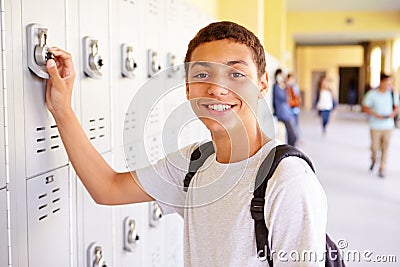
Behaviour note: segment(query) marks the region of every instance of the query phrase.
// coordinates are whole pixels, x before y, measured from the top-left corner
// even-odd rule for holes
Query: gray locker
[[[68,161],[67,156],[58,133],[57,126],[46,106],[45,101],[45,79],[38,77],[38,74],[32,71],[33,67],[28,68],[29,62],[33,62],[32,64],[43,73],[44,67],[38,65],[34,56],[34,49],[40,49],[35,45],[39,45],[40,41],[46,40],[47,45],[56,45],[62,48],[66,46],[66,25],[65,10],[59,7],[65,6],[65,0],[59,0],[55,1],[49,0],[43,1],[40,5],[46,7],[46,10],[52,10],[44,15],[42,10],[35,1],[21,0],[22,28],[21,32],[23,43],[23,74],[24,115],[25,129],[25,138],[26,146],[25,150],[26,170],[26,176],[31,177],[48,171],[67,164]],[[31,23],[37,25],[30,33],[29,31]],[[47,33],[38,36],[43,29],[47,29]],[[15,119],[22,119],[20,116]]]
[[[184,228],[183,223],[183,219],[177,214],[172,214],[164,217],[165,222],[165,238],[166,258],[166,262],[165,266],[172,267],[184,266],[183,245],[183,232]]]
[[[4,111],[6,107],[4,104],[3,87],[5,84],[3,78],[3,71],[0,71],[0,81],[2,85],[0,89],[1,90],[0,95],[0,152],[0,189],[4,188],[6,185],[6,181],[5,160],[5,142],[4,129],[5,131],[4,125],[5,127],[4,120]],[[1,64],[3,62],[2,57],[2,53],[0,53],[0,60]],[[3,69],[3,65],[2,68],[0,69]]]
[[[29,179],[26,183],[27,189],[27,222],[29,267],[55,266],[70,266],[70,219],[69,188],[68,184],[69,178],[69,167],[67,166],[40,176]]]
[[[86,0],[84,1],[78,1],[79,5],[79,37],[81,44],[81,61],[82,73],[77,77],[81,77],[80,82],[80,98],[81,122],[84,129],[89,138],[98,151],[102,153],[110,151],[111,147],[110,118],[111,101],[110,100],[110,68],[109,45],[110,40],[109,31],[109,0]]]
[[[115,229],[115,253],[116,257],[115,262],[115,266],[146,266],[143,262],[143,257],[144,241],[146,238],[145,227],[144,210],[147,206],[145,202],[140,204],[118,206],[115,211],[115,223],[114,221]],[[134,222],[133,226],[129,224]]]
[[[134,131],[140,140],[139,132],[141,132],[139,128],[141,118],[140,113],[142,108],[139,106],[130,112],[126,111],[135,93],[144,80],[145,70],[145,64],[143,56],[144,51],[140,34],[141,21],[138,19],[140,14],[139,0],[120,0],[118,1],[112,1],[111,23],[112,27],[113,37],[111,41],[112,67],[111,79],[112,109],[113,116],[112,125],[112,137],[113,135],[112,145],[113,149],[123,146],[123,131],[125,126],[128,131]],[[132,18],[135,18],[135,28],[131,25]]]
[[[114,254],[113,237],[115,236],[113,223],[114,221],[114,207],[110,206],[105,206],[96,204],[83,186],[80,180],[77,184],[77,223],[78,227],[77,232],[78,238],[77,236],[78,243],[77,247],[78,251],[78,266],[86,267],[91,266],[89,262],[94,260],[94,254],[97,247],[101,249],[101,256],[107,266],[116,266],[114,262]],[[107,153],[103,155],[107,162],[111,163],[111,153]]]
[[[166,36],[165,35],[165,0],[147,0],[140,3],[143,5],[142,19],[147,27],[142,27],[143,31],[143,36],[145,36],[145,42],[147,58],[146,62],[147,68],[147,78],[153,77],[157,79],[162,79],[157,74],[165,69],[166,55],[164,44]],[[161,131],[163,111],[163,104],[161,99],[160,103],[154,108],[150,114],[145,114],[148,116],[146,124],[148,135],[152,135],[160,132]],[[155,100],[151,98],[152,104],[155,104]],[[162,81],[160,81],[161,85]]]
[[[146,225],[145,232],[146,235],[143,241],[144,261],[143,266],[165,266],[166,262],[165,234],[165,223],[164,218],[160,218],[160,211],[158,205],[154,202],[149,202],[151,203],[146,203],[148,212]]]
[[[7,220],[7,207],[6,190],[1,188],[0,193],[0,234],[1,238],[0,245],[0,266],[8,266],[8,241]]]

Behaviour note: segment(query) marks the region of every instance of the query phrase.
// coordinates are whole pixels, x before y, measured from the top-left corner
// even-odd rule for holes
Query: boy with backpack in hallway
[[[56,60],[48,59],[47,66],[50,78],[47,84],[46,103],[54,118],[70,160],[78,176],[96,203],[107,205],[129,204],[157,200],[164,214],[177,213],[184,218],[184,266],[273,266],[303,266],[325,266],[324,256],[326,241],[327,203],[324,191],[310,165],[300,157],[285,157],[272,173],[267,184],[262,181],[255,186],[259,180],[257,176],[265,159],[278,143],[262,131],[256,116],[257,102],[265,96],[268,86],[264,49],[256,36],[244,27],[232,22],[215,22],[201,29],[189,44],[185,60],[186,66],[186,95],[194,112],[209,130],[212,137],[211,146],[201,151],[201,144],[192,144],[162,159],[152,166],[130,172],[118,173],[112,169],[90,143],[71,107],[71,98],[75,72],[70,54],[58,48],[51,48]],[[298,253],[313,252],[319,257],[312,260],[294,260],[288,255],[293,251]],[[197,159],[194,151],[205,154],[206,149],[210,152],[201,165],[192,170],[191,163]],[[265,197],[254,198],[255,193],[260,187]],[[173,187],[152,187],[159,182],[173,185]],[[261,237],[255,233],[259,227],[265,228]]]

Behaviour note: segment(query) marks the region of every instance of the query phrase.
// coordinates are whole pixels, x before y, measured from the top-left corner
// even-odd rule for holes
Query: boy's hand
[[[75,73],[71,55],[67,52],[55,47],[48,49],[54,55],[54,59],[49,59],[46,66],[50,77],[47,82],[46,89],[46,103],[48,108],[54,117],[61,116],[65,112],[72,110],[71,104],[72,92],[75,75]]]

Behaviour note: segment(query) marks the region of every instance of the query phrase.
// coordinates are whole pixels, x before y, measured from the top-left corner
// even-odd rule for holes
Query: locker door
[[[144,63],[141,59],[141,42],[139,32],[141,22],[138,18],[140,13],[139,0],[119,0],[117,1],[112,1],[112,9],[111,16],[113,37],[111,45],[112,57],[112,79],[111,92],[113,101],[112,106],[113,117],[112,124],[112,154],[113,168],[120,172],[128,171],[124,159],[129,160],[130,167],[138,168],[140,161],[140,154],[134,144],[131,144],[132,150],[137,152],[132,154],[130,159],[124,156],[123,145],[123,131],[125,126],[127,131],[135,131],[139,139],[139,124],[141,108],[140,106],[128,113],[127,110],[134,94],[143,82],[144,70]],[[114,236],[115,244],[115,266],[144,266],[142,256],[144,234],[144,218],[143,209],[145,204],[136,204],[134,205],[126,205],[115,207],[115,218],[114,222],[115,230]]]
[[[27,188],[28,243],[29,267],[55,266],[66,267],[70,266],[70,219],[69,188],[68,184],[69,178],[69,167],[67,166],[45,174],[29,179],[26,184]]]
[[[140,131],[139,127],[141,118],[140,114],[141,110],[140,105],[128,113],[127,109],[135,93],[144,81],[145,69],[145,62],[142,57],[143,53],[143,37],[140,36],[139,31],[142,23],[139,19],[140,10],[138,0],[119,0],[117,1],[112,1],[112,11],[111,16],[113,37],[111,41],[112,67],[112,74],[111,86],[113,119],[112,124],[112,132],[113,136],[112,145],[113,149],[117,149],[122,148],[123,142],[123,129],[127,126],[127,130],[136,132],[135,136],[140,140]]]
[[[183,220],[178,214],[172,214],[165,217],[165,231],[166,265],[164,266],[173,267],[184,266],[183,243],[183,233],[184,229]]]
[[[143,32],[143,36],[145,36],[146,56],[147,54],[146,63],[146,70],[147,78],[160,79],[159,83],[163,84],[162,78],[166,75],[157,75],[161,72],[165,70],[166,52],[164,46],[166,36],[165,35],[165,0],[147,0],[145,1],[141,1],[142,5],[142,20],[147,27],[141,27]],[[161,132],[163,109],[163,101],[161,100],[154,108],[150,114],[146,114],[147,118],[146,125],[146,130],[148,135],[152,135]],[[154,99],[150,99],[153,103],[150,104],[156,104]]]
[[[77,201],[77,223],[78,227],[77,231],[78,237],[78,266],[87,267],[93,267],[88,263],[93,261],[96,247],[100,248],[103,260],[105,261],[106,266],[117,266],[114,262],[114,248],[113,244],[114,228],[113,224],[114,218],[114,207],[100,205],[96,204],[83,186],[79,180],[78,184]],[[111,163],[111,156],[110,152],[102,155],[108,163]]]
[[[22,0],[21,3],[23,47],[23,77],[24,113],[26,149],[25,153],[26,167],[26,176],[31,177],[48,171],[67,164],[68,160],[57,130],[57,126],[46,106],[45,101],[45,79],[40,77],[33,70],[33,69],[42,73],[44,68],[34,55],[40,48],[40,42],[45,41],[47,45],[51,46],[55,45],[65,49],[66,43],[66,27],[65,10],[59,7],[65,7],[65,0],[45,0],[40,2],[40,6],[37,2],[28,0]],[[28,67],[30,61],[35,67]],[[51,12],[47,12],[42,9],[51,10]],[[33,28],[28,25],[35,24]]]
[[[146,203],[147,207],[146,216],[147,217],[145,225],[145,237],[143,241],[144,258],[145,266],[165,266],[166,262],[165,234],[165,218],[160,217],[161,212],[156,202],[149,202],[151,203]],[[161,135],[149,136],[145,142],[146,148],[146,158],[149,158],[150,163],[154,163],[162,157]]]
[[[6,194],[6,190],[4,189],[0,189],[0,236],[2,237],[0,241],[0,266],[8,266],[8,240],[7,221],[7,211]]]
[[[81,77],[80,84],[80,90],[81,97],[80,102],[82,126],[91,141],[100,153],[110,151],[111,142],[110,123],[110,74],[109,37],[109,0],[86,0],[84,1],[79,1],[79,31],[81,46],[81,63],[82,71],[81,75],[76,75]]]
[[[0,189],[4,188],[6,186],[6,182],[5,161],[5,149],[4,144],[5,146],[4,140],[4,125],[4,109],[7,107],[4,107],[4,101],[3,90],[1,87],[0,98],[0,151],[2,151],[0,154]],[[0,78],[1,84],[5,85],[4,84],[2,73],[2,70],[0,73]],[[0,62],[2,62],[2,53],[0,53]]]

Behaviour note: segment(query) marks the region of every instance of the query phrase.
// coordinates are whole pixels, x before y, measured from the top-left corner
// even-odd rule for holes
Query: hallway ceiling
[[[305,0],[287,0],[287,7],[288,11],[347,11],[345,10],[352,11],[371,11],[394,10],[400,10],[400,0]]]
[[[373,11],[398,10],[400,15],[400,0],[287,0],[287,11],[309,11],[313,12],[318,11]],[[346,33],[331,34],[323,33],[319,34],[315,33],[311,34],[296,34],[294,38],[299,45],[326,45],[349,44],[357,44],[364,41],[375,40],[390,39],[396,37],[400,37],[400,32],[360,32],[358,33],[352,33],[344,34]]]

